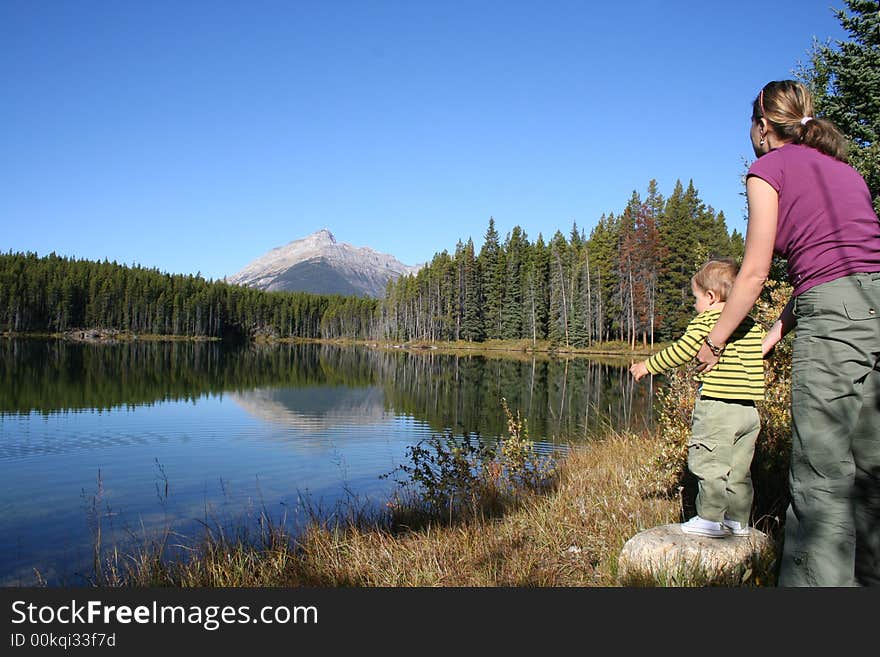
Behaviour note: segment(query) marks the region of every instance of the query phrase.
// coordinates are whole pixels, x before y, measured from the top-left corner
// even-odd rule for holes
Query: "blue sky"
[[[705,203],[726,214],[729,228],[744,231],[743,162],[753,157],[748,137],[750,103],[765,81],[790,77],[814,40],[847,38],[832,12],[842,0],[594,2],[560,1],[243,1],[239,2],[0,0],[0,249],[110,260],[221,279],[267,251],[327,226],[340,241],[393,254],[409,265],[421,262],[471,236],[479,249],[491,215],[502,237],[518,224],[531,239],[568,231],[574,221],[588,233],[602,214],[621,211],[634,190],[643,194],[652,177],[667,196],[677,179],[693,181]]]

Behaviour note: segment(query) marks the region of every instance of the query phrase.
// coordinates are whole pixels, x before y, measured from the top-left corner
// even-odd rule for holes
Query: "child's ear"
[[[710,301],[710,305],[712,305],[718,301],[718,297],[714,291],[710,290],[707,291],[707,297],[708,295]]]

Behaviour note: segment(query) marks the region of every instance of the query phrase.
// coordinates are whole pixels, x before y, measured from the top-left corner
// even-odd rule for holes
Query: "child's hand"
[[[649,372],[644,361],[642,361],[633,364],[629,370],[633,377],[638,381],[646,375],[650,373]]]

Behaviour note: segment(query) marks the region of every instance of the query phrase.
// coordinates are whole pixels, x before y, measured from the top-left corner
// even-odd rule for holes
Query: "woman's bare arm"
[[[778,217],[778,194],[769,183],[755,176],[748,176],[746,184],[749,214],[743,261],[725,305],[717,322],[708,336],[714,345],[723,345],[751,310],[759,296],[767,279],[772,260]],[[697,355],[701,371],[710,371],[719,360],[704,343]]]

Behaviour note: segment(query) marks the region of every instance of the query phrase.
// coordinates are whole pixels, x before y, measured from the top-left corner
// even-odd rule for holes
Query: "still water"
[[[606,428],[651,426],[651,390],[645,383],[633,385],[624,362],[539,357],[493,357],[317,345],[245,346],[184,342],[89,345],[53,341],[4,339],[0,345],[0,585],[87,585],[92,574],[93,551],[99,528],[102,546],[148,543],[170,528],[173,543],[184,543],[210,527],[255,527],[260,513],[295,530],[313,514],[325,516],[344,509],[384,504],[397,484],[381,476],[407,460],[407,447],[434,434],[473,435],[489,440],[506,434],[501,398],[526,419],[529,435],[543,452],[583,443]]]

